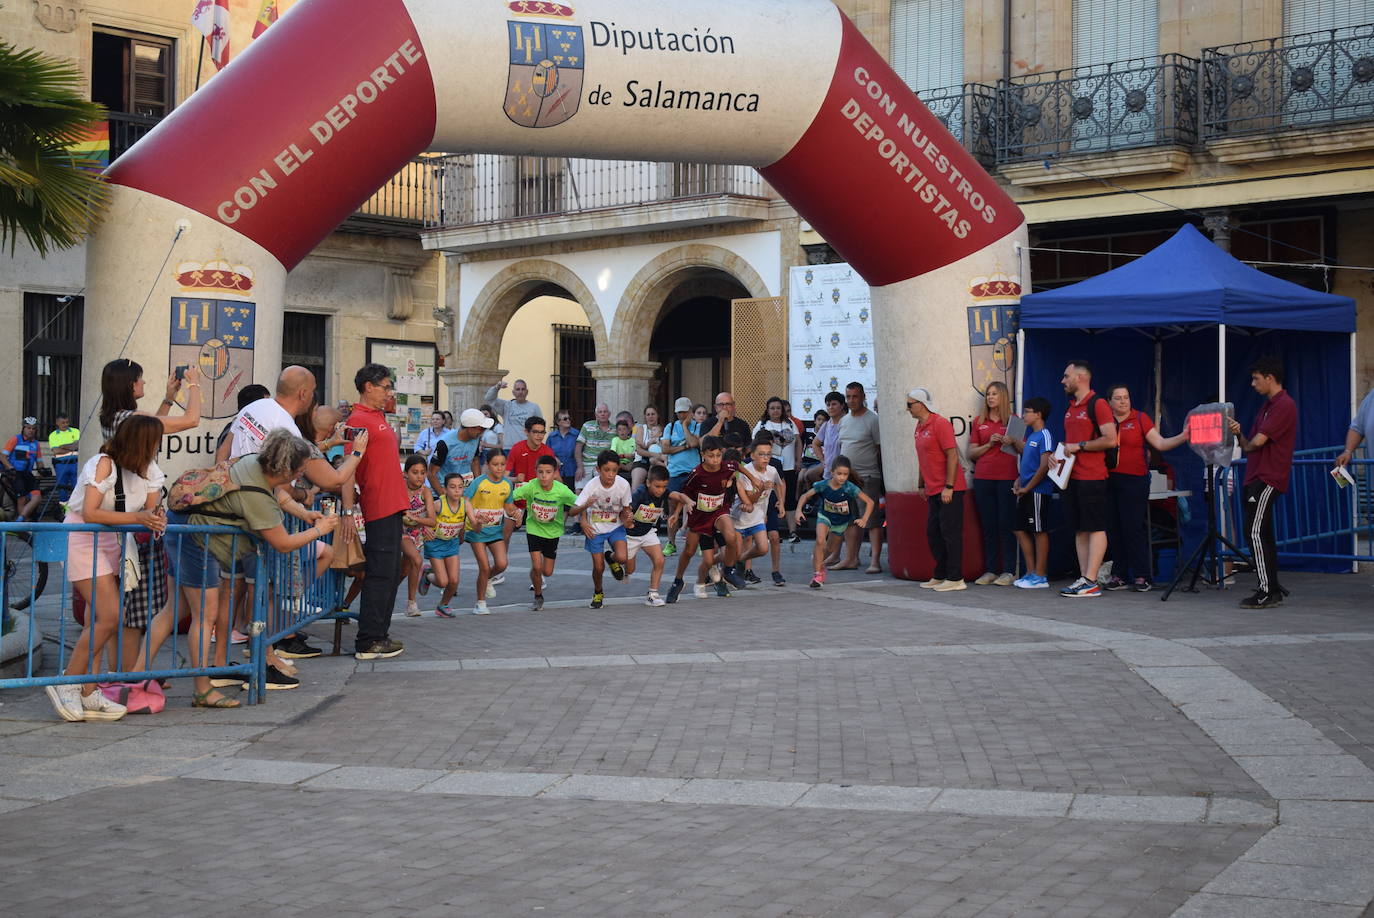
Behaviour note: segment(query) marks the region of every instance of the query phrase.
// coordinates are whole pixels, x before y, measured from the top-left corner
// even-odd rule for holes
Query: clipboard
[[[1007,420],[1005,437],[1019,441],[1024,440],[1028,429],[1026,424],[1020,416],[1014,414]],[[1000,446],[1001,451],[1013,456],[1019,455],[1016,449],[1008,443],[1004,443]]]
[[[1061,442],[1057,447],[1054,453],[1046,476],[1061,490],[1066,490],[1072,469],[1076,460],[1076,455],[1066,454],[1065,445]]]

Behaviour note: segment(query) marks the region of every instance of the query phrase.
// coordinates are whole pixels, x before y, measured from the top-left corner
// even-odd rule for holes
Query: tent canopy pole
[[[1226,333],[1227,325],[1221,322],[1218,326],[1218,394],[1217,401],[1225,403],[1226,399]]]

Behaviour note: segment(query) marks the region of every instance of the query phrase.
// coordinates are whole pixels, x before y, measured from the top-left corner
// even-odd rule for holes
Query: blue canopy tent
[[[1020,307],[1018,399],[1042,394],[1058,405],[1065,403],[1060,382],[1064,366],[1077,356],[1093,363],[1095,388],[1104,394],[1108,385],[1123,383],[1130,387],[1136,408],[1148,411],[1166,434],[1180,430],[1187,411],[1201,402],[1231,400],[1247,427],[1262,402],[1249,386],[1249,365],[1261,355],[1276,355],[1284,361],[1287,387],[1300,407],[1298,450],[1340,444],[1353,411],[1355,304],[1351,298],[1318,292],[1263,273],[1224,253],[1191,225],[1184,225],[1168,241],[1128,264],[1070,286],[1023,296]],[[1182,447],[1168,455],[1179,486],[1200,493],[1203,471],[1201,461]],[[1313,570],[1348,570],[1350,565],[1327,561],[1299,561],[1287,558],[1284,565]],[[1203,534],[1199,513],[1184,531],[1184,552]],[[1056,437],[1062,434],[1062,416],[1057,413],[1050,426]]]

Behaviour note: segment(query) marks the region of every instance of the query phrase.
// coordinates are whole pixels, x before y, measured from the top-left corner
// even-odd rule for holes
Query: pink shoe
[[[235,629],[231,631],[231,644],[236,645],[248,643],[250,639],[249,636]]]

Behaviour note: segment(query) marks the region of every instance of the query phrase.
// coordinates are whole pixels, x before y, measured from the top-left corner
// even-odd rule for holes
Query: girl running
[[[419,454],[412,454],[405,460],[404,473],[409,496],[409,505],[402,518],[404,530],[401,542],[403,557],[403,572],[407,579],[408,600],[405,614],[409,617],[417,617],[421,614],[417,602],[417,593],[423,568],[422,549],[428,532],[436,523],[432,494],[426,485],[427,460]]]
[[[490,614],[485,600],[494,598],[496,592],[491,580],[505,571],[508,562],[507,547],[504,538],[504,519],[508,516],[514,517],[513,484],[505,477],[506,456],[498,451],[488,456],[484,475],[474,479],[464,491],[465,540],[469,543],[477,563],[476,602],[472,614],[483,615]]]
[[[854,474],[848,458],[842,455],[835,458],[829,478],[816,483],[808,496],[795,510],[795,518],[798,523],[807,506],[819,498],[822,504],[817,514],[815,546],[813,550],[813,578],[809,587],[819,589],[826,580],[825,559],[830,536],[842,537],[848,526],[855,521],[855,500],[862,501],[864,509],[856,524],[861,528],[866,524],[874,508],[874,501],[861,491],[862,480]]]
[[[430,574],[422,587],[423,592],[431,582],[444,589],[435,611],[436,615],[445,618],[455,617],[449,606],[456,593],[460,577],[460,551],[463,540],[464,520],[464,480],[461,474],[452,471],[445,479],[443,492],[436,507],[436,522],[431,532],[431,538],[424,544],[424,552],[431,564]]]

